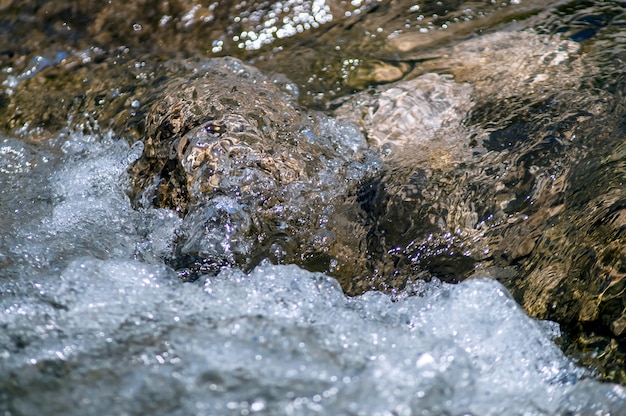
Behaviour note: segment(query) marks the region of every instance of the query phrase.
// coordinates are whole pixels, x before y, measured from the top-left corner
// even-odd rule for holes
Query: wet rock
[[[199,68],[197,77],[175,80],[167,84],[162,99],[152,108],[147,121],[144,154],[131,170],[135,181],[135,201],[140,205],[170,208],[183,215],[188,226],[181,243],[180,256],[173,264],[198,266],[203,270],[215,269],[227,264],[248,267],[267,257],[279,262],[317,262],[320,256],[325,258],[335,243],[334,233],[327,225],[337,198],[342,197],[350,183],[361,179],[377,166],[368,167],[365,140],[354,126],[336,121],[321,114],[305,112],[296,105],[294,86],[281,78],[269,79],[254,68],[232,58],[210,60]]]
[[[414,70],[417,74],[433,70],[450,74],[451,78],[430,74],[365,91],[350,98],[335,111],[338,117],[359,123],[370,142],[385,149],[385,167],[379,180],[369,183],[367,251],[376,286],[389,289],[402,284],[398,270],[455,281],[488,273],[508,286],[532,316],[558,321],[568,328],[570,351],[589,351],[581,358],[588,364],[597,366],[606,378],[624,381],[626,303],[624,293],[622,225],[624,221],[620,169],[615,166],[624,154],[620,138],[606,138],[606,127],[617,123],[619,110],[611,109],[611,100],[603,91],[580,93],[584,78],[598,70],[587,66],[575,43],[532,33],[495,33],[455,45]],[[592,166],[598,155],[587,156],[586,147],[596,140],[616,148],[601,166]],[[616,125],[609,131],[622,131]]]
[[[587,158],[576,164],[568,175],[568,186],[563,192],[562,205],[538,235],[535,248],[525,264],[521,276],[513,284],[520,294],[522,304],[529,313],[542,319],[551,319],[567,324],[572,338],[569,352],[584,351],[580,356],[583,363],[598,367],[603,376],[611,380],[625,380],[624,363],[626,356],[626,335],[624,323],[626,319],[626,292],[624,220],[624,193],[622,185],[623,170],[621,166],[624,146],[622,138],[608,139],[606,145],[608,151],[600,164],[596,165]]]
[[[452,78],[430,73],[411,80],[386,85],[371,91],[366,91],[352,96],[334,112],[341,120],[348,120],[360,125],[366,133],[370,144],[388,153],[393,153],[393,159],[397,161],[401,153],[411,152],[411,163],[418,166],[427,153],[440,152],[445,141],[452,145],[459,140],[459,128],[472,106],[470,93],[472,88],[467,84],[456,83]]]
[[[566,105],[557,104],[581,84],[583,74],[589,72],[578,55],[576,44],[558,38],[523,32],[499,32],[466,41],[438,51],[431,59],[416,67],[409,79],[369,89],[343,100],[335,111],[338,118],[352,121],[360,125],[371,145],[380,148],[385,156],[385,168],[378,181],[369,183],[369,257],[383,263],[370,267],[381,281],[387,282],[404,267],[417,274],[425,268],[438,276],[458,281],[474,273],[477,268],[510,266],[533,251],[535,236],[519,231],[523,223],[541,226],[547,218],[535,206],[523,204],[539,197],[547,185],[546,176],[560,177],[552,172],[555,164],[569,165],[576,151],[575,145],[558,155],[552,150],[537,154],[548,134],[568,135],[579,120],[588,118],[587,111],[593,108],[580,100],[568,101]],[[504,250],[509,259],[502,265],[498,258]]]

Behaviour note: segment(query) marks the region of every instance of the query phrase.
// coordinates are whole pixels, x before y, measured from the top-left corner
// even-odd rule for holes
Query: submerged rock
[[[486,273],[508,285],[531,316],[558,321],[568,328],[570,351],[586,351],[581,361],[597,367],[605,378],[623,381],[626,352],[626,312],[622,227],[624,193],[621,189],[623,146],[619,133],[620,112],[611,108],[613,98],[582,83],[597,70],[587,65],[572,42],[525,32],[519,33],[496,33],[460,43],[427,62],[415,72],[435,70],[453,76],[449,80],[433,73],[366,91],[352,97],[335,111],[339,117],[359,122],[369,141],[387,149],[382,175],[368,186],[368,257],[377,287],[393,288],[404,284],[397,271],[405,269],[454,281]],[[587,156],[587,148],[596,146],[602,140],[602,162],[598,163],[598,151]]]
[[[316,253],[327,253],[335,242],[333,231],[326,226],[337,198],[343,195],[351,181],[357,181],[377,166],[373,157],[368,166],[365,140],[354,126],[336,121],[322,114],[301,110],[296,103],[294,86],[280,78],[270,79],[254,68],[232,58],[209,60],[198,70],[199,75],[190,79],[176,79],[167,85],[162,99],[152,108],[147,121],[144,153],[132,169],[137,204],[169,208],[185,216],[188,227],[181,242],[180,257],[174,263],[208,270],[231,264],[248,267],[267,257],[279,262],[305,262]]]
[[[532,248],[530,239],[524,244],[510,237],[522,222],[540,227],[546,219],[543,211],[533,204],[551,183],[546,177],[559,178],[561,171],[554,172],[554,166],[568,166],[576,158],[577,144],[562,146],[560,154],[554,145],[545,146],[546,136],[570,136],[581,121],[601,112],[602,105],[588,105],[597,98],[584,95],[572,100],[574,92],[581,86],[583,74],[591,73],[578,53],[577,45],[572,42],[528,32],[496,32],[429,53],[430,59],[418,66],[406,80],[369,89],[341,101],[335,113],[339,119],[352,121],[360,125],[370,144],[382,150],[385,162],[382,174],[364,186],[360,193],[368,200],[368,250],[376,279],[391,287],[401,284],[394,277],[399,269],[408,268],[417,273],[425,268],[439,277],[459,281],[473,274],[476,269],[497,266],[512,267],[515,261],[528,255]],[[564,143],[568,137],[557,137]],[[509,260],[500,262],[502,255]]]
[[[584,159],[572,167],[567,176],[567,187],[563,186],[560,204],[552,210],[550,220],[536,237],[536,243],[518,278],[513,283],[513,288],[519,295],[519,301],[531,315],[543,319],[550,319],[564,323],[571,337],[569,352],[579,356],[585,365],[595,366],[606,379],[623,383],[626,378],[625,362],[626,354],[626,239],[624,234],[625,218],[624,204],[626,193],[622,185],[624,176],[623,160],[624,150],[623,137],[606,138],[604,156],[599,163],[596,155]],[[614,131],[619,131],[619,127],[610,125]]]

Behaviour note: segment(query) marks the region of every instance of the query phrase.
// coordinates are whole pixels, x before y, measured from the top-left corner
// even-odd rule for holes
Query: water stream
[[[624,73],[626,15],[620,2],[459,2],[303,1],[268,2],[136,1],[94,6],[91,2],[33,2],[0,2],[0,62],[2,89],[0,108],[0,415],[439,415],[621,415],[626,409],[624,370],[624,136]],[[331,202],[346,193],[345,203],[323,205],[303,191],[292,212],[314,212],[319,207],[354,221],[342,238],[345,246],[357,241],[355,267],[341,269],[341,257],[298,257],[298,251],[198,271],[188,280],[175,261],[195,223],[175,210],[136,202],[132,168],[145,149],[146,117],[172,80],[197,75],[208,59],[231,54],[255,66],[298,101],[299,109],[349,160],[324,156],[329,165],[316,171]],[[363,147],[366,134],[336,118],[347,118],[371,98],[390,95],[389,84],[409,94],[422,89],[454,110],[439,121],[427,102],[419,114],[430,114],[419,126],[420,137],[435,136],[397,153],[398,140],[354,161],[338,143]],[[207,256],[229,253],[234,233],[226,223],[221,241],[205,239],[196,251]],[[241,213],[229,195],[204,201],[211,210]],[[541,74],[532,64],[520,65],[546,46],[557,51],[541,55]],[[379,128],[381,143],[390,137],[382,119],[372,116],[369,128]],[[411,98],[413,107],[423,105],[420,96]],[[391,84],[407,77],[412,84]]]

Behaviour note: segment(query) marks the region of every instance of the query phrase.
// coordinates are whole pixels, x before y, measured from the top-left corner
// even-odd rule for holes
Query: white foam
[[[329,414],[376,415],[406,415],[477,414],[484,415],[617,414],[626,407],[626,393],[622,387],[595,382],[563,355],[551,339],[559,328],[528,318],[498,282],[478,279],[459,284],[421,283],[395,296],[372,292],[356,298],[345,298],[335,280],[290,266],[259,265],[249,276],[234,268],[195,283],[182,283],[159,257],[168,255],[181,221],[167,210],[133,210],[125,193],[127,165],[136,157],[136,150],[110,138],[89,141],[74,134],[57,159],[47,164],[34,163],[17,177],[4,171],[1,183],[14,182],[16,189],[26,192],[36,215],[16,214],[0,223],[3,229],[0,294],[0,415],[60,414],[285,415]],[[19,201],[0,194],[9,209],[17,209]],[[49,151],[27,149],[31,161]],[[42,184],[28,184],[34,178],[47,178]]]
[[[0,397],[15,414],[52,409],[64,414],[144,413],[177,414],[403,414],[528,414],[593,414],[599,410],[616,413],[626,402],[626,393],[622,388],[581,379],[583,372],[565,358],[539,324],[526,316],[496,281],[472,280],[455,286],[435,282],[414,288],[417,294],[393,300],[388,295],[372,293],[353,299],[345,298],[335,280],[290,266],[261,265],[249,275],[233,269],[206,280],[205,285],[179,283],[168,268],[132,261],[82,259],[72,262],[56,279],[32,284],[33,294],[2,302],[2,386],[9,394]],[[37,380],[46,385],[30,384]]]

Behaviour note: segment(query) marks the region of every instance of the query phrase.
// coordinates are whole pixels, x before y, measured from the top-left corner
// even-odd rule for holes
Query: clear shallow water
[[[575,366],[552,341],[560,335],[557,324],[529,319],[501,285],[493,280],[473,279],[460,284],[418,283],[395,295],[374,292],[347,299],[334,279],[290,266],[260,265],[248,275],[235,269],[191,283],[183,283],[158,258],[172,251],[171,242],[181,225],[179,219],[167,210],[133,209],[126,194],[128,166],[141,152],[109,135],[71,133],[43,145],[3,138],[0,179],[3,184],[0,199],[7,212],[2,221],[2,277],[0,281],[0,408],[5,415],[66,414],[295,414],[409,415],[414,414],[538,415],[543,414],[619,414],[626,406],[626,391],[620,386],[595,382],[587,371]]]

